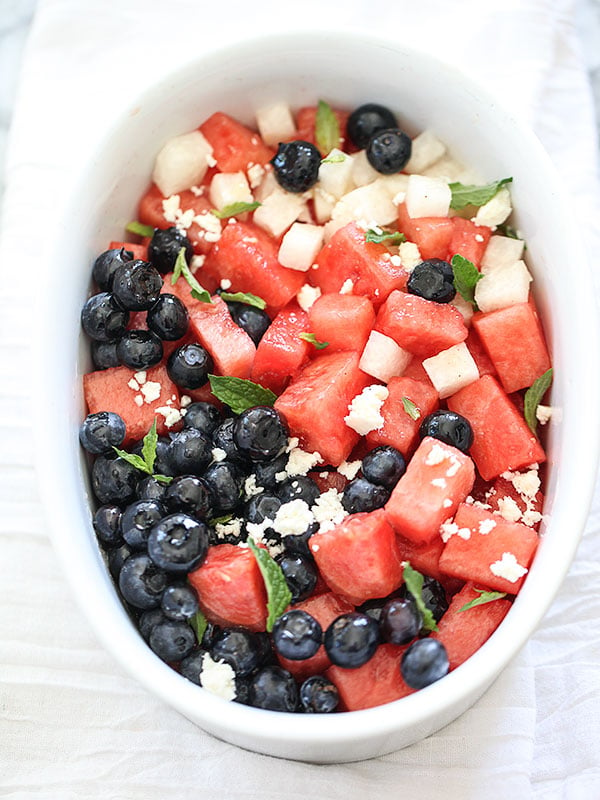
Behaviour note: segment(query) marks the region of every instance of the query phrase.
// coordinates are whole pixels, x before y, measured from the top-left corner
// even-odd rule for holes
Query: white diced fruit
[[[313,208],[316,221],[321,224],[325,223],[331,218],[331,214],[334,207],[336,205],[337,199],[331,195],[323,191],[319,186],[315,186],[313,192]]]
[[[411,218],[430,217],[447,217],[451,200],[451,191],[448,185],[444,180],[418,175],[410,175],[408,181],[405,202],[408,213]]]
[[[352,186],[352,168],[353,160],[352,156],[344,153],[335,147],[322,162],[319,168],[318,179],[318,185],[323,191],[337,199],[341,198]]]
[[[382,175],[372,167],[367,158],[365,150],[361,150],[353,155],[352,174],[352,181],[356,187],[361,187],[373,182]]]
[[[340,227],[352,221],[363,222],[368,226],[378,225],[383,226],[388,225],[397,219],[397,209],[393,202],[387,189],[379,184],[373,183],[353,190],[342,197],[335,206],[332,212],[332,220],[341,223]]]
[[[512,264],[496,269],[484,275],[477,283],[475,289],[475,300],[481,312],[488,312],[504,308],[515,304],[527,302],[529,294],[529,285],[532,281],[532,277],[523,261],[520,260]]]
[[[412,145],[411,156],[404,169],[408,174],[422,174],[424,170],[430,167],[441,159],[446,152],[446,147],[442,141],[430,130],[425,130],[412,140]]]
[[[284,236],[278,254],[278,261],[282,266],[299,271],[308,271],[314,262],[323,244],[323,227],[311,224],[295,222]]]
[[[423,361],[423,366],[441,399],[448,397],[478,379],[479,375],[477,366],[467,347],[463,342]]]
[[[509,266],[522,258],[525,243],[521,240],[498,235],[493,235],[490,239],[482,258],[481,263],[481,270],[484,274],[492,271],[498,268]]]
[[[477,213],[473,220],[476,224],[488,226],[493,228],[506,220],[512,211],[511,199],[509,189],[503,188],[498,191],[494,197],[485,204],[479,208]]]
[[[472,169],[467,167],[463,164],[448,154],[446,154],[429,167],[423,170],[423,174],[429,177],[442,179],[448,182],[461,182],[465,184],[471,184],[478,185],[484,182],[479,174]]]
[[[404,350],[391,338],[377,331],[371,331],[369,338],[362,353],[359,364],[359,369],[376,378],[386,383],[393,377],[402,375],[412,357],[410,353]]]
[[[247,178],[244,172],[237,172],[233,173],[216,173],[212,179],[209,191],[209,197],[211,202],[217,209],[221,210],[227,206],[240,202],[249,203],[253,203],[253,196],[249,186]]]
[[[461,314],[466,325],[470,325],[474,313],[474,309],[472,304],[466,300],[457,292],[451,303]]]
[[[298,219],[307,204],[301,195],[290,193],[278,187],[262,201],[262,205],[254,212],[253,222],[277,238],[282,234]]]
[[[213,149],[201,132],[196,131],[175,137],[167,141],[156,158],[152,179],[164,196],[169,196],[198,184],[202,181],[208,168],[208,158],[212,155]]]
[[[296,129],[293,117],[290,109],[288,105],[284,103],[277,103],[267,107],[263,107],[256,112],[256,118],[257,126],[262,138],[267,145],[272,146],[292,138]]]
[[[371,184],[373,190],[377,189],[386,192],[392,200],[395,205],[398,205],[398,195],[403,196],[407,190],[408,182],[408,176],[400,173],[386,176],[381,176]]]

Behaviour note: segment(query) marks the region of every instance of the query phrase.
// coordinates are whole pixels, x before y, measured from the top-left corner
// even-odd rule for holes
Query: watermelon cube
[[[296,124],[297,130],[292,138],[309,142],[316,145],[316,134],[315,127],[317,110],[317,106],[307,106],[299,109],[296,113]],[[340,148],[343,146],[349,112],[337,109],[332,110],[337,119],[340,133],[340,138],[338,142],[335,146]],[[328,153],[323,152],[322,156],[328,155]]]
[[[116,241],[111,241],[109,245],[109,249],[119,249],[123,248],[133,254],[133,258],[148,261],[148,248],[146,244],[137,244],[128,242]]]
[[[217,168],[222,172],[238,172],[246,169],[253,164],[263,165],[269,162],[274,155],[273,150],[265,145],[259,135],[225,113],[216,112],[203,123],[199,129],[213,149],[213,157],[216,161]]]
[[[491,228],[484,225],[477,225],[470,220],[459,217],[453,217],[452,222],[454,230],[449,244],[447,260],[451,261],[452,257],[457,254],[462,256],[470,261],[479,269],[484,254],[487,248],[491,234]]]
[[[365,297],[348,294],[326,294],[318,298],[308,311],[309,328],[319,342],[328,342],[328,352],[339,350],[356,350],[362,352],[375,321],[375,314],[372,303]]]
[[[411,218],[405,204],[401,203],[398,208],[398,230],[406,235],[408,240],[416,244],[423,260],[434,258],[446,259],[452,238],[454,234],[454,224],[451,218],[438,216],[428,217]]]
[[[374,707],[395,701],[414,692],[403,680],[400,670],[400,660],[409,645],[380,644],[373,657],[361,667],[350,669],[333,665],[324,673],[337,687],[340,698],[339,709],[343,711],[355,711]]]
[[[300,338],[300,333],[310,332],[308,315],[298,306],[296,302],[292,302],[277,314],[258,344],[251,375],[253,381],[279,394],[284,390],[291,378],[307,360],[312,345]]]

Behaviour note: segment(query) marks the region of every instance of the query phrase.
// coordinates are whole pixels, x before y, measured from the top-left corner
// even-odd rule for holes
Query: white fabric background
[[[11,800],[71,800],[71,798],[159,799],[202,796],[211,798],[565,798],[569,800],[600,799],[600,494],[598,493],[581,548],[561,592],[532,641],[474,708],[433,737],[379,760],[328,767],[293,763],[253,754],[215,740],[145,692],[97,644],[75,604],[49,544],[32,468],[33,446],[28,414],[32,402],[43,402],[44,387],[35,385],[35,376],[28,376],[31,298],[37,270],[46,269],[45,248],[79,165],[93,149],[113,114],[146,83],[173,68],[207,45],[271,29],[305,27],[319,20],[333,30],[346,27],[396,32],[403,41],[429,49],[476,77],[530,123],[545,144],[571,192],[590,256],[600,249],[600,198],[592,106],[573,28],[574,11],[570,0],[422,0],[419,3],[350,0],[325,6],[312,0],[274,10],[266,3],[231,0],[218,6],[195,0],[122,0],[117,5],[98,0],[41,0],[23,67],[18,103],[10,141],[0,255],[0,796]],[[33,379],[35,399],[29,399],[28,377]],[[68,280],[68,254],[65,254],[65,273],[56,280]]]

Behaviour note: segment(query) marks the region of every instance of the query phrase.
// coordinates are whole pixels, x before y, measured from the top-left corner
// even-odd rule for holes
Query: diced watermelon
[[[198,569],[188,574],[188,580],[198,593],[200,608],[210,622],[223,626],[244,626],[253,631],[264,631],[266,627],[267,613],[267,596],[264,582],[256,560],[250,549],[228,544],[211,546],[204,562]]]
[[[365,231],[352,221],[337,231],[322,249],[316,260],[317,269],[310,270],[310,281],[320,288],[323,294],[339,292],[347,280],[353,281],[352,293],[366,297],[377,307],[386,299],[392,290],[406,286],[406,273],[402,268],[392,265],[386,245],[365,241]]]
[[[395,340],[399,346],[423,359],[427,358],[462,342],[467,338],[468,332],[461,314],[454,306],[434,302],[406,292],[393,291],[378,312],[375,329]]]
[[[382,509],[367,513],[361,513],[350,515],[332,529],[312,536],[309,541],[309,547],[324,580],[333,591],[357,605],[369,599],[384,597],[399,587],[402,581],[402,569],[400,556],[394,531],[388,522]]]
[[[508,394],[530,386],[546,371],[550,368],[551,364],[545,342],[532,308],[528,303],[522,303],[494,311],[474,315],[473,324],[493,363],[504,388]]]
[[[480,473],[484,480],[491,480],[507,470],[514,470],[535,463],[542,463],[546,457],[543,449],[535,436],[528,427],[523,417],[492,375],[485,375],[447,399],[448,407],[468,419],[473,430],[474,440],[470,453],[475,462]]]
[[[410,218],[404,202],[398,206],[398,228],[400,232],[404,233],[408,240],[417,244],[420,253],[423,260],[434,258],[446,259],[448,251],[455,230],[452,218],[442,217],[432,217]]]
[[[402,377],[408,378],[425,383],[427,385],[433,388],[433,385],[429,377],[423,366],[422,360],[414,355],[408,365],[402,373]]]
[[[148,261],[148,247],[144,244],[137,244],[128,242],[116,241],[111,241],[109,245],[109,249],[119,249],[123,248],[132,253],[134,259],[139,259],[144,261]]]
[[[447,260],[450,261],[454,255],[458,254],[469,260],[479,269],[481,260],[489,242],[491,234],[491,230],[488,226],[477,225],[470,220],[459,217],[452,217],[453,233],[449,246]]]
[[[446,648],[451,671],[463,663],[483,645],[500,624],[512,606],[510,599],[502,598],[461,611],[466,604],[482,595],[476,591],[476,585],[469,581],[452,599],[449,608],[438,623],[439,630],[431,634],[431,638],[439,639]]]
[[[346,459],[359,439],[359,435],[343,422],[348,413],[348,407],[353,398],[371,383],[371,379],[358,368],[359,354],[349,351],[317,355],[294,379],[275,403],[275,408],[283,414],[288,423],[291,435],[299,437],[305,450],[320,453],[325,463],[336,466]]]
[[[439,560],[445,544],[439,536],[424,544],[418,544],[397,534],[398,545],[401,555],[402,561],[409,561],[412,567],[425,575],[432,577],[439,581],[444,577],[439,569]]]
[[[517,490],[512,482],[501,476],[496,479],[487,495],[487,503],[491,506],[492,510],[501,510],[502,501],[508,498],[515,503],[519,510],[523,513],[529,510],[541,514],[544,500],[543,494],[539,491],[527,502],[524,498]]]
[[[305,282],[305,276],[301,272],[283,267],[278,261],[278,244],[269,234],[252,224],[235,221],[226,225],[219,241],[215,243],[202,268],[200,278],[207,272],[219,281],[226,278],[232,282],[231,291],[249,292],[262,298],[267,304],[267,311],[272,316],[292,300]]]
[[[401,646],[390,644],[380,644],[372,658],[361,667],[349,669],[333,665],[324,673],[337,687],[340,697],[339,711],[355,711],[374,707],[395,701],[414,692],[403,680],[400,670],[400,661],[408,645]]]
[[[371,447],[382,445],[390,445],[397,448],[405,457],[411,452],[417,442],[419,427],[424,417],[438,408],[439,403],[438,394],[432,385],[423,382],[402,376],[390,379],[388,385],[389,395],[383,404],[380,412],[385,421],[382,427],[368,433],[366,437]],[[414,420],[404,408],[403,399],[408,399],[415,404],[419,412],[419,417]]]
[[[338,492],[343,492],[349,481],[346,477],[336,470],[326,470],[318,469],[307,473],[310,478],[315,481],[322,495],[330,489],[334,489]]]
[[[126,426],[126,437],[123,443],[124,447],[143,438],[150,429],[156,418],[158,435],[165,435],[170,432],[175,432],[181,428],[180,419],[167,428],[165,420],[168,412],[160,413],[157,409],[179,409],[179,389],[171,380],[164,365],[160,364],[146,370],[146,381],[160,385],[160,394],[158,398],[148,403],[141,392],[129,385],[135,375],[135,371],[123,366],[87,373],[83,378],[84,396],[89,415],[103,411],[112,411],[122,418]],[[135,397],[140,397],[140,404],[136,403]]]
[[[372,303],[365,297],[345,294],[325,294],[316,300],[308,312],[309,322],[309,328],[319,342],[328,342],[328,352],[339,350],[354,350],[362,352],[375,321],[375,314]]]
[[[301,107],[296,114],[296,121],[297,131],[293,138],[316,144],[315,123],[317,110],[317,106]],[[346,126],[349,112],[337,109],[332,109],[338,121],[340,132],[340,140],[336,146],[348,150],[344,145],[344,141],[346,134]],[[321,154],[326,157],[327,153],[324,152]]]
[[[217,168],[222,172],[235,172],[246,170],[253,164],[265,165],[274,156],[274,152],[265,145],[258,133],[245,126],[225,113],[215,112],[198,128],[213,148],[213,156],[217,163]]]
[[[481,341],[481,340],[474,326],[470,327],[468,336],[465,342],[477,366],[480,376],[488,374],[496,375],[495,367]]]
[[[299,337],[300,333],[309,331],[308,315],[293,301],[277,314],[261,339],[257,348],[251,375],[253,381],[280,394],[308,358],[308,351],[313,346]]]
[[[470,580],[489,589],[516,594],[522,585],[524,574],[520,577],[520,572],[513,575],[510,568],[513,560],[527,572],[538,544],[538,535],[524,524],[516,522],[508,522],[498,514],[471,504],[462,503],[459,507],[453,521],[459,532],[450,536],[440,557],[439,566],[441,571],[466,581]],[[470,531],[465,536],[462,532],[466,529]]]
[[[387,518],[398,533],[411,541],[424,544],[430,542],[438,536],[440,525],[451,516],[472,489],[475,477],[474,465],[470,457],[457,449],[430,437],[425,437],[409,462],[405,474],[401,477],[385,507]]]

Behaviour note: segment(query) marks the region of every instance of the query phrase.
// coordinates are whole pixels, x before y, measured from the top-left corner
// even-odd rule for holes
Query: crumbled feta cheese
[[[403,242],[399,245],[398,252],[402,266],[406,272],[411,272],[417,264],[421,263],[423,260],[417,245],[412,242]]]
[[[324,526],[330,524],[334,525],[340,523],[348,514],[341,503],[343,494],[332,488],[318,496],[315,503],[311,508],[315,520],[319,523],[321,533],[324,529]]]
[[[529,527],[532,527],[541,522],[542,518],[542,514],[534,509],[527,509],[522,516],[522,522]]]
[[[162,386],[160,382],[152,381],[147,381],[142,385],[140,390],[146,403],[149,404],[159,399],[161,394]],[[167,401],[168,404],[173,401]]]
[[[301,499],[296,499],[284,504],[277,511],[273,524],[273,529],[282,536],[302,534],[314,521],[314,515],[306,502]]]
[[[181,214],[180,197],[177,193],[162,200],[163,215],[166,221],[175,224]]]
[[[452,505],[453,504],[451,499],[449,498],[445,498],[442,504],[443,507],[446,508],[450,508]]]
[[[186,408],[192,403],[192,399],[190,396],[186,395],[182,395],[180,401],[180,405],[182,408]],[[176,399],[173,395],[172,399],[174,400]]]
[[[339,294],[352,294],[353,289],[354,287],[354,283],[351,279],[347,279],[343,284],[339,291]]]
[[[236,688],[235,673],[232,667],[224,661],[212,659],[209,653],[205,653],[202,660],[202,666],[200,674],[200,681],[203,688],[227,701],[233,701],[236,696]]]
[[[165,427],[170,428],[182,420],[182,415],[179,409],[167,406],[155,408],[156,413],[163,415],[165,419]]]
[[[304,284],[297,294],[297,300],[301,308],[306,312],[307,312],[314,303],[321,295],[321,289],[318,287],[314,287],[309,284]]]
[[[193,255],[190,264],[190,268],[193,274],[202,267],[205,261],[206,255]]]
[[[289,437],[285,452],[289,453],[294,449],[298,447],[299,443],[299,438],[297,437]]]
[[[478,529],[480,534],[485,535],[489,534],[496,526],[497,524],[495,520],[488,519],[480,521]]]
[[[144,400],[142,396],[143,395],[137,394],[134,398],[134,402],[135,402],[137,406],[141,407],[143,404]]]
[[[367,387],[352,400],[349,406],[349,414],[344,418],[344,422],[351,428],[361,435],[365,435],[371,431],[381,429],[385,422],[381,412],[382,407],[389,394],[387,387],[376,384]]]
[[[135,379],[136,378],[131,378],[128,383],[128,387],[137,392],[137,390],[138,392],[140,387],[138,383]]]
[[[147,378],[147,372],[144,370],[135,373],[133,377],[140,385],[142,385],[146,382]]]
[[[264,535],[267,530],[273,526],[273,520],[265,517],[261,523],[246,522],[246,529],[248,534],[254,539],[255,543],[264,542]]]
[[[356,476],[362,465],[362,460],[356,460],[351,462],[344,461],[338,466],[337,471],[349,480],[353,480]]]
[[[208,167],[212,168],[213,167],[217,165],[217,160],[213,157],[211,153],[206,154],[206,160]]]
[[[223,539],[229,536],[239,537],[241,533],[244,520],[240,518],[232,518],[232,519],[222,523],[216,523],[215,530],[218,539]]]
[[[536,417],[539,423],[545,426],[549,421],[551,419],[553,410],[551,406],[538,405],[536,409]]]
[[[431,485],[437,488],[445,489],[447,487],[447,483],[445,479],[443,478],[435,478],[430,481]]]
[[[219,240],[221,235],[221,222],[213,213],[206,211],[198,215],[194,216],[193,220],[205,233],[204,238],[210,242],[215,242]]]
[[[218,462],[225,460],[227,457],[227,452],[220,448],[214,447],[211,452],[213,461]]]
[[[454,454],[450,454],[450,465],[446,472],[446,477],[452,477],[457,474],[460,469],[461,465],[459,460]]]
[[[205,190],[205,186],[198,186],[194,185],[190,187],[190,190],[194,196],[199,197],[203,195]]]
[[[458,533],[459,528],[457,524],[451,521],[445,521],[440,527],[440,532],[443,543],[447,543],[452,536]]]
[[[501,560],[495,562],[490,565],[490,570],[495,576],[500,577],[512,583],[516,582],[528,572],[528,569],[519,564],[514,554],[505,551],[502,556]]]
[[[475,240],[481,243],[484,242],[484,237],[480,234],[476,234],[475,236]]]
[[[431,449],[425,460],[425,464],[428,466],[434,466],[438,465],[442,463],[449,458],[452,454],[441,446],[437,444],[434,444]]]
[[[320,453],[316,452],[310,453],[306,452],[299,447],[295,447],[290,451],[287,463],[285,468],[288,476],[301,475],[306,475],[307,472],[318,464],[323,463],[323,459]]]
[[[247,172],[248,180],[251,188],[253,189],[258,187],[261,183],[265,173],[265,168],[261,165],[252,163],[248,165]]]
[[[462,528],[459,528],[456,532],[458,536],[465,540],[469,540],[471,536],[471,532],[470,528],[466,527]]]
[[[228,278],[223,278],[220,283],[220,287],[225,291],[227,291],[231,288],[232,284],[231,280],[227,279]]]
[[[522,515],[519,506],[513,498],[508,496],[498,499],[498,510],[502,517],[509,522],[518,522],[521,518]]]
[[[253,474],[246,478],[244,485],[244,491],[247,497],[251,497],[259,494],[264,492],[264,488],[261,486],[257,486],[256,481],[256,476]]]
[[[398,267],[398,268],[402,267],[402,261],[400,255],[396,254],[392,254],[389,259],[392,266]]]

